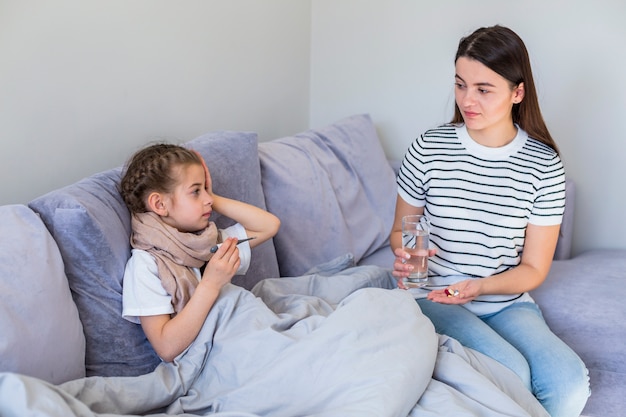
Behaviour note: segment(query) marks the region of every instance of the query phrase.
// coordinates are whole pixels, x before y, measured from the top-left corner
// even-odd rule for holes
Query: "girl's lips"
[[[476,117],[480,114],[479,113],[467,111],[464,111],[464,115],[467,117],[472,118]]]

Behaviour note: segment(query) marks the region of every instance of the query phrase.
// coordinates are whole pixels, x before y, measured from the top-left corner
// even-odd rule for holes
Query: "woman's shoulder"
[[[546,181],[546,184],[564,186],[565,180],[565,173],[563,163],[557,151],[547,144],[539,140],[527,135],[524,143],[516,155],[517,162],[525,167],[527,172],[532,173],[533,177],[540,181]],[[538,184],[537,188],[542,188]]]
[[[561,175],[564,175],[563,171],[564,169],[562,161],[557,151],[547,144],[528,135],[526,140],[519,154],[519,158],[542,172],[553,174],[558,171]]]
[[[414,148],[433,151],[433,152],[444,149],[450,150],[460,148],[461,146],[457,130],[459,126],[447,123],[449,124],[442,124],[427,130],[418,137],[415,140],[413,144]]]
[[[447,124],[442,124],[435,127],[429,128],[431,129],[426,130],[422,136],[427,137],[452,138],[457,138],[457,128],[461,126],[449,123],[445,123]]]
[[[527,135],[526,148],[539,156],[539,155],[543,155],[546,157],[554,158],[558,155],[555,149],[543,142],[537,139],[536,139],[529,135]]]

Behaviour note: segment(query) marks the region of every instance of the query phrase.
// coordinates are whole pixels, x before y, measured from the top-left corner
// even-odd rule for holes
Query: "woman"
[[[579,357],[548,329],[540,311],[528,292],[542,284],[548,274],[558,237],[564,206],[564,172],[558,149],[545,124],[540,111],[527,51],[522,40],[510,29],[500,26],[479,29],[460,41],[455,60],[455,113],[451,123],[426,132],[412,143],[406,154],[398,176],[398,194],[394,224],[390,238],[395,256],[394,271],[401,288],[406,288],[401,280],[409,274],[411,265],[402,261],[408,257],[401,244],[401,220],[404,215],[425,213],[431,224],[431,244],[435,249],[428,263],[432,285],[422,291],[425,295],[417,301],[425,315],[431,319],[437,331],[455,338],[465,345],[496,359],[517,373],[552,416],[579,416],[589,395],[588,372]]]

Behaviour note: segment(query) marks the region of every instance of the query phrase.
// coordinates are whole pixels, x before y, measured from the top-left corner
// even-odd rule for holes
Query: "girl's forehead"
[[[180,176],[180,180],[186,182],[188,185],[201,184],[205,185],[207,188],[211,188],[212,182],[210,172],[203,164],[199,163],[193,163],[185,165],[184,169],[185,173]]]
[[[172,175],[180,181],[186,181],[199,178],[204,180],[205,174],[204,168],[201,164],[195,163],[189,163],[187,164],[179,164],[173,167],[172,168]]]

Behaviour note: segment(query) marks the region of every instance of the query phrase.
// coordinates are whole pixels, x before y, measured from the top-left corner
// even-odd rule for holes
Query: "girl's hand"
[[[451,285],[444,289],[438,290],[433,290],[427,295],[427,299],[436,302],[444,304],[464,304],[475,299],[475,298],[481,294],[481,279],[470,279],[468,280],[464,280]]]
[[[233,237],[229,237],[222,243],[220,247],[210,260],[207,265],[202,277],[201,283],[207,283],[204,285],[212,285],[219,289],[230,282],[240,265],[239,250],[237,246],[238,239]]]
[[[205,174],[205,188],[209,193],[210,195],[212,192],[212,183],[210,173],[205,161],[201,154],[197,151],[193,150],[193,151],[199,158],[204,170]]]
[[[394,252],[395,258],[393,268],[392,275],[398,279],[398,287],[402,289],[408,289],[403,282],[403,278],[407,278],[413,269],[413,265],[403,262],[411,257],[409,254],[401,248],[397,248]],[[431,257],[436,254],[436,249],[429,249],[429,253],[428,256]]]

